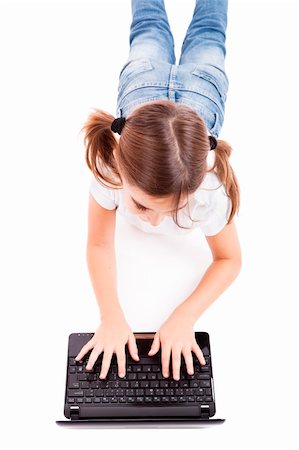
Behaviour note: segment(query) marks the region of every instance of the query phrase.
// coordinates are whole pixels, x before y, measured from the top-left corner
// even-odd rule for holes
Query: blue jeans
[[[196,111],[205,123],[211,135],[218,137],[224,120],[225,104],[229,83],[225,70],[224,62],[226,53],[225,42],[226,36],[228,0],[196,0],[193,16],[182,45],[180,60],[177,66],[175,61],[174,42],[165,9],[164,0],[131,0],[132,14],[132,20],[129,39],[130,45],[129,57],[120,71],[118,90],[116,115],[127,117],[134,108],[144,102],[165,99],[186,104]],[[185,4],[182,0],[182,9]]]

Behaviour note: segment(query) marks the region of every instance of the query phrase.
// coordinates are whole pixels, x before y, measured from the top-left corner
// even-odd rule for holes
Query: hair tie
[[[115,119],[114,119],[111,125],[111,130],[114,132],[116,132],[120,135],[124,126],[126,122],[126,118],[122,116],[123,117],[119,117]]]
[[[208,138],[209,136],[210,146],[210,150],[212,150],[216,148],[217,146],[218,141],[217,140],[214,136],[210,136],[209,134]]]

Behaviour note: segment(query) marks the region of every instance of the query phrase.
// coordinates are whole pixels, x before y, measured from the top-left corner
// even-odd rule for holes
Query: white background
[[[298,7],[291,1],[243,1],[229,0],[226,69],[230,81],[225,122],[219,137],[230,142],[234,150],[231,161],[241,184],[241,209],[236,221],[243,252],[243,266],[239,277],[198,320],[195,329],[209,332],[213,355],[217,416],[226,418],[225,424],[210,429],[114,430],[74,430],[58,427],[54,421],[63,418],[67,340],[71,332],[94,332],[99,323],[99,314],[89,277],[85,258],[89,172],[84,159],[83,137],[80,130],[92,108],[100,108],[115,114],[118,75],[129,54],[130,1],[10,1],[2,2],[1,27],[2,144],[1,148],[2,240],[3,287],[2,292],[1,409],[2,449],[115,449],[156,448],[175,449],[295,449],[299,446],[296,425],[298,417],[298,282],[298,185]],[[154,331],[171,312],[195,287],[212,257],[199,229],[190,235],[174,237],[146,235],[118,218],[116,241],[120,301],[133,331]],[[175,39],[178,60],[183,39],[191,19],[195,1],[164,1]]]

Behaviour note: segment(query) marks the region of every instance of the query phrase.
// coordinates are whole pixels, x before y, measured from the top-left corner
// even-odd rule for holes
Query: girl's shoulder
[[[194,218],[200,220],[200,227],[206,236],[211,236],[216,234],[224,227],[228,220],[231,208],[231,202],[230,198],[227,194],[224,186],[221,182],[216,172],[212,171],[207,173],[203,181],[194,194],[194,201],[195,203],[193,211]]]
[[[224,186],[221,182],[216,172],[214,171],[210,171],[212,172],[207,172],[203,181],[201,184],[194,193],[194,195],[195,199],[201,201],[205,200],[208,201],[214,197],[217,193],[217,192],[221,191],[221,193],[225,192]]]

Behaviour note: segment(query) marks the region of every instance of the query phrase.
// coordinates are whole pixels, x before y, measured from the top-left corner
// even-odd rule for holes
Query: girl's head
[[[158,225],[166,215],[171,215],[178,226],[177,214],[179,210],[185,206],[192,195],[200,186],[207,172],[215,169],[217,174],[232,202],[232,207],[229,219],[229,223],[239,208],[239,189],[237,180],[228,160],[232,149],[228,143],[218,139],[213,167],[209,168],[207,162],[210,146],[206,125],[196,112],[186,105],[167,100],[145,102],[126,117],[126,122],[118,140],[110,127],[115,117],[104,111],[96,109],[89,117],[83,128],[85,133],[84,142],[86,149],[86,161],[89,168],[100,182],[103,180],[113,188],[123,188],[126,205],[128,209],[153,225]]]

